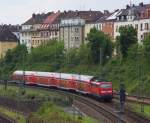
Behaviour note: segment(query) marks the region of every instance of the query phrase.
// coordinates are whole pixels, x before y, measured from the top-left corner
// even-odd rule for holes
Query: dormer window
[[[131,15],[130,20],[132,20],[132,16]]]

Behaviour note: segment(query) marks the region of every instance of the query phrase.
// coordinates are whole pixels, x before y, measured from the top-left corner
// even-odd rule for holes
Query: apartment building
[[[116,10],[113,12],[107,12],[109,11],[105,12],[104,11],[104,16],[103,16],[97,20],[95,24],[95,28],[99,30],[104,32],[106,34],[114,41],[114,22],[116,21],[117,17],[117,16],[120,12],[120,10]]]
[[[117,15],[117,19],[115,23],[114,24],[114,40],[119,34],[119,28],[123,26],[133,26],[136,30],[137,28],[138,42],[141,43],[142,43],[142,41],[147,34],[150,33],[150,4],[145,4],[141,3],[137,6],[133,5],[131,6],[127,6],[126,9],[124,9],[120,12],[121,13]]]
[[[36,47],[42,44],[44,44],[48,42],[49,41],[54,39],[55,40],[59,40],[59,24],[56,20],[57,18],[60,14],[60,12],[56,12],[58,13],[51,13],[43,22],[36,30],[35,34],[34,33],[31,40],[32,40],[31,46],[32,44],[32,47]],[[36,33],[37,33],[39,34],[36,35]]]
[[[33,14],[31,18],[24,23],[22,25],[22,29],[20,33],[21,33],[20,36],[20,42],[21,44],[25,44],[26,45],[29,52],[30,52],[32,47],[32,43],[34,39],[34,37],[41,35],[38,33],[40,32],[36,30],[39,28],[40,28],[40,27],[43,22],[51,13],[44,14],[44,13],[42,14]],[[40,44],[40,41],[39,40],[35,40],[37,41],[33,43]]]
[[[8,27],[7,29],[4,25],[4,27],[0,27],[0,58],[3,58],[8,50],[11,49],[15,48],[18,44],[19,41],[17,37],[15,37],[17,36],[13,34],[9,29]]]
[[[79,44],[81,44],[81,38],[82,39],[82,43],[86,39],[87,35],[90,31],[90,29],[94,27],[94,22],[103,15],[103,13],[99,11],[93,11],[89,10],[91,11],[67,11],[61,12],[59,11],[55,13],[54,12],[50,12],[46,14],[33,14],[31,18],[23,24],[22,25],[22,29],[20,39],[20,43],[22,44],[26,44],[28,51],[31,51],[31,49],[49,41],[54,39],[55,40],[64,40],[66,44],[65,45],[67,48],[72,46],[79,47]],[[70,35],[70,30],[66,30],[66,27],[70,28],[70,23],[72,26],[76,26],[79,28],[74,30],[77,30],[73,32],[76,33],[70,37],[69,37],[66,42],[64,38],[62,35],[60,37],[60,33],[62,34],[63,31],[61,30],[65,29]],[[80,43],[75,44],[74,40],[79,40],[76,42],[80,42]],[[69,39],[73,39],[74,45],[71,43],[73,41]],[[68,42],[72,45],[68,45],[67,41],[70,41],[70,42]],[[63,23],[65,22],[66,24]],[[72,38],[74,37],[75,39]]]
[[[60,39],[64,41],[65,47],[66,49],[73,48],[79,48],[82,43],[83,45],[84,41],[84,32],[85,24],[85,20],[81,19],[63,19],[62,21],[61,19],[60,28]]]

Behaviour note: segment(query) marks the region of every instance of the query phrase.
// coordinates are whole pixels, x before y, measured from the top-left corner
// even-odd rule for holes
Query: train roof
[[[65,79],[69,79],[81,81],[87,82],[91,82],[90,81],[94,76],[85,75],[73,74],[63,73],[49,72],[45,72],[31,71],[25,71],[25,75],[32,76],[36,76],[47,77],[51,77]],[[24,73],[24,71],[15,71],[14,74],[19,75],[23,75]]]

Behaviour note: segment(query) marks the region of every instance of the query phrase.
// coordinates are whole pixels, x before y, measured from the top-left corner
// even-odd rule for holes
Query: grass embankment
[[[3,107],[0,107],[0,111],[2,115],[3,114],[7,116],[16,121],[16,123],[26,123],[26,120],[24,116],[19,113],[9,110]]]
[[[52,97],[52,99],[50,103],[47,103],[42,106],[38,111],[38,112],[31,114],[29,120],[30,122],[28,123],[99,123],[96,121],[88,117],[84,117],[81,119],[76,116],[75,115],[75,120],[74,117],[72,115],[65,112],[64,112],[62,107],[60,107],[60,106],[65,106],[65,104],[70,105],[69,102],[64,102],[67,101],[63,96],[58,94],[54,92],[50,92],[45,90],[35,89],[25,88],[26,92],[24,95],[20,95],[20,88],[18,87],[12,86],[8,86],[6,91],[3,85],[0,85],[0,96],[3,96],[16,99],[27,99],[31,100],[34,95],[34,99],[42,99],[40,98],[47,100],[47,98]],[[0,107],[0,111],[9,117],[17,121],[17,123],[27,123],[25,122],[25,118],[20,112],[20,114],[7,109],[8,108]],[[64,103],[64,105],[62,105],[61,103]],[[55,105],[53,105],[54,103]]]
[[[132,110],[140,115],[141,115],[147,118],[150,118],[150,105],[145,105],[144,103],[144,112],[141,112],[141,104],[139,103],[129,103],[130,109]]]
[[[77,116],[75,117],[69,114],[64,112],[63,109],[62,109],[59,107],[51,103],[46,103],[38,110],[39,111],[33,114],[29,117],[29,123],[97,123],[99,122],[95,120],[88,117],[77,117]]]
[[[18,87],[14,86],[10,86],[8,85],[6,90],[3,88],[5,88],[4,85],[0,85],[0,96],[9,97],[14,99],[18,99],[19,96],[19,99],[33,99],[34,96],[34,99],[43,99],[51,97],[59,97],[61,96],[57,93],[44,90],[36,89],[25,88],[25,92],[26,93],[22,94],[21,95],[22,91],[23,88]]]

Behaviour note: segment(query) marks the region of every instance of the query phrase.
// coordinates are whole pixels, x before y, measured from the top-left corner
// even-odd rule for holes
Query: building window
[[[46,34],[47,38],[49,35],[48,31]]]
[[[79,37],[75,37],[75,41],[79,41]]]
[[[116,32],[118,32],[118,26],[116,26]]]
[[[138,24],[136,24],[135,27],[136,30],[138,30]]]
[[[148,23],[145,23],[145,30],[148,30],[149,28],[149,27]]]
[[[79,28],[75,28],[75,32],[78,33],[79,32]]]
[[[143,24],[140,25],[140,30],[143,31]]]
[[[41,32],[41,37],[43,37],[43,32]]]

